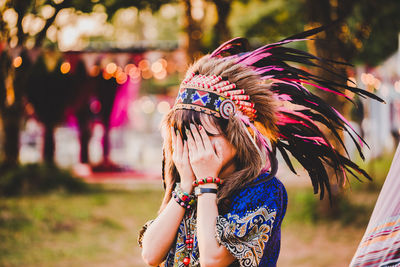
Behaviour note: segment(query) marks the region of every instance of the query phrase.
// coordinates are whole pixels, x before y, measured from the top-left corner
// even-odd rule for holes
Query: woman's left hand
[[[215,144],[215,149],[212,144],[210,139],[205,130],[200,124],[198,130],[194,124],[190,124],[190,131],[186,129],[190,163],[193,171],[197,179],[201,179],[205,178],[209,176],[213,177],[217,177],[222,167],[223,159],[222,147],[218,140]]]

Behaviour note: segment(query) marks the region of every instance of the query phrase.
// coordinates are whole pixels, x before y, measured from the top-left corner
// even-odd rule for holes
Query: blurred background
[[[333,205],[313,194],[310,182],[298,164],[296,176],[282,162],[278,176],[286,185],[289,195],[289,208],[283,225],[282,248],[278,266],[347,266],[359,243],[386,175],[399,140],[400,126],[400,15],[400,2],[396,0],[377,1],[371,0],[163,0],[135,1],[113,0],[0,0],[0,266],[143,266],[136,240],[141,225],[156,216],[163,194],[161,178],[162,142],[159,126],[162,118],[172,106],[180,82],[192,61],[211,51],[223,42],[238,36],[248,37],[252,48],[340,19],[336,24],[317,36],[319,40],[302,42],[292,45],[322,57],[353,63],[354,67],[336,66],[336,71],[342,73],[357,86],[375,93],[385,100],[386,104],[357,98],[348,91],[344,92],[357,105],[316,92],[343,113],[369,145],[362,148],[367,159],[363,162],[349,136],[344,136],[352,158],[367,170],[374,181],[349,180],[344,190],[335,188]]]

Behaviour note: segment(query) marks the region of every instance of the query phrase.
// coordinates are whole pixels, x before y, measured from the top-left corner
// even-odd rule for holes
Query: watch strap
[[[208,188],[196,187],[195,190],[195,194],[196,196],[206,193],[212,193],[217,194],[218,190],[214,188]]]

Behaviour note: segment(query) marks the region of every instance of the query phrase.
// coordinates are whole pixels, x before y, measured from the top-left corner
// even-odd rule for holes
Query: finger
[[[182,158],[185,160],[187,160],[189,156],[189,153],[187,141],[185,140],[183,144],[183,149]]]
[[[196,144],[194,140],[190,130],[186,129],[185,129],[186,131],[188,147],[189,151],[189,156],[192,155],[194,155],[194,153],[197,153],[197,149]]]
[[[185,141],[188,153],[189,161],[193,158],[193,149],[190,144],[189,140]]]
[[[209,137],[207,133],[204,128],[200,124],[199,126],[199,132],[201,136],[203,144],[205,149],[208,150],[213,151],[213,147]]]
[[[200,152],[204,150],[204,145],[201,137],[195,125],[191,123],[190,125],[191,131],[192,134],[197,147],[197,150]]]
[[[216,141],[215,144],[215,152],[217,156],[220,160],[223,160],[223,149],[221,144],[220,141]]]
[[[176,147],[175,145],[176,152],[179,157],[181,157],[183,150],[183,142],[180,134],[177,129],[176,136]]]

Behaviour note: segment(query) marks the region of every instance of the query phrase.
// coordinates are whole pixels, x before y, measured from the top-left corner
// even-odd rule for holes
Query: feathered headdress
[[[292,36],[276,43],[266,45],[250,52],[248,42],[245,38],[235,38],[223,44],[209,55],[209,59],[221,59],[221,62],[234,60],[235,64],[249,68],[263,81],[269,84],[268,93],[276,102],[292,104],[280,106],[274,110],[274,114],[264,114],[265,108],[259,105],[256,98],[251,98],[244,88],[239,88],[236,83],[215,75],[208,76],[193,72],[189,72],[181,85],[178,97],[175,104],[174,109],[191,109],[228,119],[234,116],[243,123],[259,145],[264,147],[271,161],[275,161],[274,154],[278,149],[291,171],[296,172],[291,162],[289,154],[293,156],[306,170],[310,176],[315,193],[319,192],[322,199],[326,189],[330,197],[330,183],[326,168],[326,164],[333,168],[337,175],[347,179],[346,172],[357,178],[361,176],[371,179],[369,175],[350,159],[339,131],[346,131],[354,142],[360,155],[364,159],[360,146],[365,142],[338,111],[305,87],[311,87],[341,96],[350,101],[353,101],[343,93],[344,88],[361,97],[367,97],[383,102],[383,100],[375,95],[359,88],[339,83],[311,73],[290,64],[294,63],[312,67],[322,68],[345,79],[331,69],[332,64],[348,64],[320,58],[304,51],[284,46],[286,44],[297,41],[302,41],[325,29],[321,27]],[[334,138],[344,149],[346,154],[342,155],[326,137],[319,125],[325,125]],[[270,164],[275,167],[270,171],[273,176],[276,172],[276,164]]]

